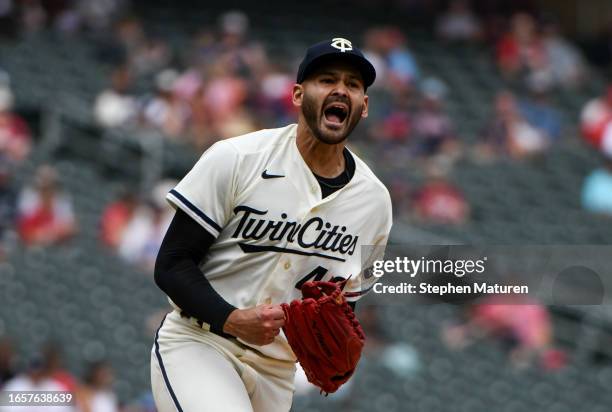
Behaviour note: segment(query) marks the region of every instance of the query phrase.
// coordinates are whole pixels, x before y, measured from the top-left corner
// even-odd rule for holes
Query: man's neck
[[[314,174],[323,177],[332,178],[341,174],[345,168],[345,159],[343,153],[345,145],[344,141],[340,143],[333,145],[323,143],[313,135],[311,130],[303,123],[299,121],[297,129],[296,143],[299,151],[302,157]]]

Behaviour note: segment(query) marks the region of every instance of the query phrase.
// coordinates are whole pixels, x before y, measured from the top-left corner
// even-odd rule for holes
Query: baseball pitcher
[[[151,383],[156,404],[159,412],[182,411],[253,411],[258,412],[289,411],[294,391],[295,362],[300,361],[309,380],[326,393],[333,392],[353,374],[365,337],[353,312],[354,302],[370,290],[377,278],[364,275],[363,261],[370,261],[376,256],[362,256],[362,246],[385,246],[392,225],[391,203],[388,191],[363,161],[345,146],[347,138],[362,118],[368,117],[368,90],[376,76],[374,67],[348,39],[335,38],[309,47],[302,61],[292,93],[292,103],[299,111],[298,123],[275,129],[268,129],[221,141],[207,150],[189,172],[166,197],[177,210],[156,260],[155,280],[175,308],[165,318],[155,336],[151,359]]]

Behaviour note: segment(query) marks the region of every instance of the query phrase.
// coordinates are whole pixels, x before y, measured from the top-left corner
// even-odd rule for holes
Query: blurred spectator
[[[450,169],[441,162],[433,161],[427,165],[426,172],[428,176],[427,180],[416,192],[413,197],[412,207],[416,219],[429,224],[438,224],[459,225],[465,223],[469,217],[470,208],[462,192],[445,178]]]
[[[31,149],[31,136],[30,131],[25,121],[16,114],[11,111],[14,98],[10,86],[10,80],[8,76],[5,72],[0,71],[0,152],[14,162],[20,162],[28,155]]]
[[[609,125],[612,124],[612,84],[610,84],[607,89],[604,95],[588,101],[582,110],[581,115],[581,129],[584,139],[590,144],[596,148],[601,148],[603,138]]]
[[[445,98],[447,90],[446,85],[436,78],[428,78],[422,82],[421,88],[423,96],[420,109],[415,113],[413,123],[413,131],[417,144],[417,151],[419,155],[430,156],[449,150],[454,147],[455,135],[454,129],[450,118],[445,112],[443,106],[443,99]]]
[[[131,76],[127,67],[123,66],[115,69],[112,74],[110,88],[101,92],[96,99],[94,106],[94,116],[98,124],[103,127],[115,127],[124,126],[136,120],[137,116],[137,110],[136,99],[132,96],[128,94],[131,82]]]
[[[79,0],[75,2],[76,9],[79,15],[87,26],[88,27],[95,30],[103,30],[109,27],[114,19],[120,12],[125,10],[130,1],[126,0],[106,0],[102,1],[98,0]]]
[[[480,160],[490,160],[498,156],[508,156],[518,159],[540,154],[548,148],[549,142],[546,135],[542,131],[531,125],[523,116],[519,109],[514,94],[503,90],[496,96],[494,117],[485,128],[481,136],[481,142],[476,148],[477,155]]]
[[[130,66],[133,71],[139,76],[145,76],[156,72],[162,69],[168,65],[172,58],[172,53],[166,42],[158,38],[151,38],[147,37],[139,47],[132,51],[129,56]]]
[[[119,255],[128,262],[139,266],[145,270],[152,270],[154,266],[156,258],[164,236],[174,214],[174,210],[168,204],[165,199],[166,194],[175,186],[176,182],[169,180],[163,180],[156,185],[152,192],[153,193],[151,201],[146,205],[137,209],[125,230],[118,248]]]
[[[122,0],[20,0],[16,1],[10,0],[2,0],[8,4],[15,4],[16,13],[19,17],[19,28],[23,34],[35,33],[47,27],[53,27],[63,33],[74,33],[84,25],[89,29],[98,30],[107,28],[117,11],[126,3]]]
[[[566,39],[561,34],[559,25],[554,22],[549,22],[544,26],[543,33],[543,44],[549,63],[553,82],[565,88],[574,88],[580,86],[585,79],[586,71],[586,66],[579,50]]]
[[[226,68],[230,62],[226,60],[230,57],[226,55],[224,58],[215,62],[210,68],[210,80],[206,85],[204,89],[204,103],[207,109],[213,129],[218,138],[226,138],[239,135],[253,131],[255,127],[254,123],[248,112],[243,109],[248,97],[248,84],[243,78],[227,73]]]
[[[240,11],[230,11],[221,15],[219,19],[219,27],[220,35],[217,52],[220,58],[226,61],[226,70],[233,75],[249,80],[252,79],[260,79],[261,75],[267,64],[267,56],[264,47],[258,42],[253,40],[248,31],[249,27],[249,20],[247,15]]]
[[[455,42],[458,41],[475,41],[480,39],[482,34],[481,26],[477,17],[470,8],[469,0],[452,0],[447,11],[438,18],[436,30],[439,37],[443,40]]]
[[[531,15],[524,13],[516,13],[511,20],[511,29],[497,42],[497,61],[502,74],[509,79],[517,79],[521,78],[529,82],[537,82],[540,88],[547,90],[559,85],[565,88],[577,87],[582,84],[586,74],[586,67],[581,54],[575,46],[562,36],[559,25],[551,20],[540,25]]]
[[[583,208],[591,212],[603,214],[612,216],[612,156],[606,160],[604,166],[594,171],[585,179],[582,190],[582,202]]]
[[[173,91],[179,102],[187,110],[182,134],[188,134],[191,141],[196,147],[203,149],[209,146],[217,140],[250,132],[256,129],[256,117],[266,117],[266,111],[270,109],[269,102],[256,100],[261,96],[266,97],[261,91],[265,76],[269,73],[267,56],[264,47],[248,35],[249,22],[247,16],[239,11],[231,11],[220,15],[217,32],[202,30],[196,34],[190,60],[191,67],[174,82]],[[284,108],[272,102],[273,109]],[[286,90],[281,88],[280,92],[283,97]],[[282,85],[275,83],[274,87]]]
[[[412,94],[406,91],[394,94],[391,98],[386,107],[380,110],[380,108],[369,113],[370,123],[369,128],[369,135],[373,141],[381,142],[387,145],[391,144],[391,150],[397,150],[404,146],[409,142],[413,132],[413,124],[414,104]]]
[[[0,390],[4,386],[6,382],[10,381],[15,376],[17,372],[16,363],[16,354],[14,348],[13,342],[9,338],[5,337],[0,337]]]
[[[531,98],[527,99],[522,99],[519,104],[519,109],[521,114],[526,121],[544,134],[550,143],[559,140],[562,128],[560,112],[553,107],[549,101],[548,93],[545,86],[535,81],[530,83]]]
[[[187,61],[189,65],[199,72],[204,72],[206,67],[209,62],[214,61],[214,57],[217,55],[218,45],[217,37],[212,29],[202,28],[196,32],[192,38],[187,53]]]
[[[522,75],[529,77],[536,77],[540,82],[545,83],[548,87],[552,85],[552,75],[550,72],[550,64],[543,41],[536,25],[536,21],[531,15],[524,13],[518,13],[512,17],[510,24],[510,29],[499,41],[497,45],[497,62],[500,70],[505,77],[511,79],[515,79]]]
[[[408,48],[406,39],[403,33],[397,28],[388,28],[385,33],[385,40],[384,45],[387,52],[388,72],[394,84],[398,83],[403,85],[417,81],[419,77],[419,69],[415,58],[413,54]]]
[[[369,29],[365,35],[365,42],[364,51],[367,58],[371,60],[377,71],[377,78],[384,81],[375,83],[375,87],[385,87],[391,90],[395,90],[399,91],[408,88],[418,80],[419,76],[419,69],[415,58],[412,53],[408,48],[406,39],[402,32],[397,28],[392,26]]]
[[[18,227],[20,236],[26,245],[39,245],[44,246],[59,243],[68,239],[76,233],[76,223],[71,200],[67,194],[61,191],[56,170],[50,166],[44,165],[37,170],[33,187],[25,187],[20,196],[18,206]]]
[[[146,36],[141,20],[134,16],[128,16],[119,20],[115,26],[113,32],[117,47],[121,49],[125,59],[124,62],[130,64],[130,56],[134,55],[136,51],[146,43]]]
[[[114,378],[112,368],[105,362],[97,362],[90,365],[84,380],[84,384],[80,391],[80,400],[81,412],[119,412],[117,397],[112,389]]]
[[[293,85],[295,81],[294,76],[279,67],[271,67],[263,76],[260,85],[259,96],[261,104],[269,115],[271,122],[276,125],[285,124],[294,120],[295,110],[291,102],[291,96]]]
[[[63,367],[63,358],[61,348],[56,344],[52,342],[48,342],[42,349],[43,361],[47,373],[50,378],[62,387],[64,391],[68,391],[73,393],[77,390],[78,386],[77,380]]]
[[[219,138],[213,134],[213,127],[210,121],[210,115],[207,109],[204,99],[204,91],[202,83],[198,83],[192,95],[186,100],[189,105],[189,110],[191,114],[191,120],[189,128],[189,139],[197,152],[202,152],[215,142]]]
[[[540,303],[526,297],[509,295],[499,296],[486,297],[466,310],[467,322],[461,325],[449,327],[443,330],[443,336],[447,344],[453,348],[462,348],[481,338],[492,338],[506,344],[509,348],[510,359],[514,366],[520,368],[526,367],[536,361],[543,370],[555,370],[563,367],[567,361],[567,356],[562,352],[553,348],[553,335],[552,322],[547,308]]]
[[[142,77],[151,75],[166,67],[171,61],[173,56],[172,51],[164,40],[160,38],[153,37],[147,34],[140,19],[134,16],[130,16],[119,20],[114,29],[114,38],[102,50],[102,57],[106,60],[127,65],[131,72],[137,77]]]
[[[139,50],[146,48],[147,38],[142,23],[137,17],[128,15],[123,16],[114,23],[112,30],[112,36],[103,36],[99,41],[99,45],[97,53],[100,60],[106,63],[114,65],[125,65],[128,69],[133,70],[132,64],[134,56],[137,55]]]
[[[107,205],[102,214],[101,223],[101,239],[104,244],[109,247],[114,248],[118,247],[125,230],[132,218],[139,205],[137,197],[128,188],[123,188],[116,200]]]
[[[189,106],[175,94],[174,87],[179,74],[173,69],[167,69],[157,74],[156,79],[157,95],[146,104],[144,111],[144,118],[147,124],[157,128],[167,136],[176,138],[184,135],[190,115]]]
[[[125,228],[117,249],[119,256],[129,263],[136,265],[143,265],[144,257],[143,258],[145,246],[154,235],[153,221],[157,212],[152,204],[143,204],[136,209],[133,214],[131,219]]]
[[[65,4],[69,2],[61,2],[66,8],[57,11],[53,19],[53,26],[55,30],[66,35],[76,34],[83,26],[83,19],[74,4]]]
[[[28,364],[24,373],[18,375],[6,383],[2,391],[20,391],[24,392],[47,391],[58,392],[66,389],[48,376],[48,372],[44,366],[42,355],[36,354],[29,359]],[[0,406],[0,412],[72,412],[76,409],[71,406],[35,406],[31,405],[19,406],[12,405],[10,406]]]

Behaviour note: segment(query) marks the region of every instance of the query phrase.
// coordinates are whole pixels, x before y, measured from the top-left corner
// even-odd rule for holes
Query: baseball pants
[[[157,332],[151,355],[151,381],[153,394],[158,412],[285,412],[290,410],[294,391],[295,363],[267,357],[237,341],[226,339],[198,326],[195,320],[183,318],[176,310],[167,315]]]

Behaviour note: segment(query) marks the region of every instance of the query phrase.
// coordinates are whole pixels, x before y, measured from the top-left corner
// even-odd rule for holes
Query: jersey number
[[[295,286],[296,289],[301,290],[302,285],[311,280],[320,281],[325,275],[328,271],[328,269],[321,266],[318,266],[312,271],[297,282]],[[340,277],[335,277],[331,279],[331,281],[336,281],[344,279]]]

